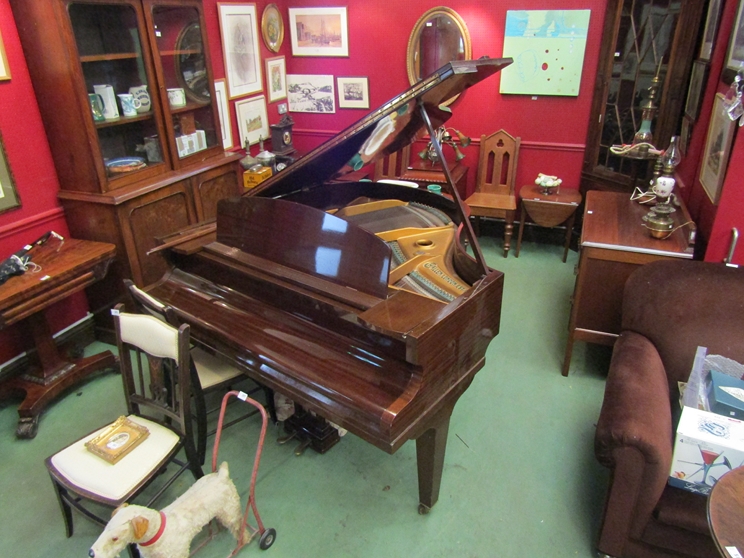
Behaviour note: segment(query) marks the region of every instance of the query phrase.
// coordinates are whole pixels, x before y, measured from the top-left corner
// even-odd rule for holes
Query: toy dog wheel
[[[276,531],[272,528],[268,528],[262,534],[259,541],[259,545],[260,549],[265,550],[271,547],[274,542],[276,538]]]

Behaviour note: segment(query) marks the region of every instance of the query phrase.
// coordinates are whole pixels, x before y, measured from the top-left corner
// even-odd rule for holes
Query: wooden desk
[[[115,245],[105,243],[72,239],[67,239],[60,245],[58,241],[51,241],[33,251],[32,262],[42,267],[38,273],[28,271],[21,276],[11,277],[0,289],[0,329],[19,322],[21,327],[25,327],[36,344],[38,362],[25,373],[8,379],[0,384],[0,398],[22,395],[24,399],[18,408],[19,420],[16,435],[20,438],[34,438],[37,432],[39,414],[46,406],[67,388],[94,371],[115,366],[116,360],[110,350],[90,357],[74,360],[67,360],[60,354],[42,310],[103,278],[115,254]]]
[[[522,208],[517,247],[515,256],[519,257],[521,247],[524,225],[527,215],[538,225],[542,227],[554,227],[566,221],[566,233],[563,260],[564,264],[567,258],[575,217],[576,210],[581,202],[582,197],[578,190],[562,188],[555,194],[545,194],[540,186],[534,184],[520,188],[519,194]]]
[[[420,187],[426,188],[430,184],[446,184],[446,178],[444,173],[440,166],[432,166],[431,162],[423,161],[417,161],[407,168],[399,178],[405,180],[418,183]],[[463,200],[466,196],[468,167],[457,162],[450,166],[450,172],[453,182]],[[443,193],[447,193],[447,189],[443,189]]]
[[[714,486],[710,493],[707,506],[708,512],[708,520],[712,536],[722,556],[729,558],[739,558],[744,555],[744,524],[742,520],[744,516],[744,467],[739,467],[722,476]]]
[[[566,348],[562,372],[564,376],[568,375],[575,340],[608,345],[613,345],[620,332],[623,290],[627,277],[640,266],[655,260],[670,258],[693,258],[691,239],[695,225],[688,225],[677,230],[666,240],[652,238],[641,220],[649,208],[630,201],[628,194],[602,191],[588,191],[586,197],[580,248],[580,256],[569,324],[569,336]],[[676,226],[685,223],[689,218],[685,208],[681,207],[672,215]]]

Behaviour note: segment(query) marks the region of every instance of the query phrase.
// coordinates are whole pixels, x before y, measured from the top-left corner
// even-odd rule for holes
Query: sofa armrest
[[[623,532],[624,536],[639,537],[666,485],[671,465],[673,442],[670,397],[665,369],[653,344],[645,336],[625,330],[616,341],[606,385],[604,398],[595,436],[595,455],[601,463],[612,470],[612,484],[605,514],[605,522],[611,519],[612,525],[603,525],[603,532],[614,532],[616,537]]]

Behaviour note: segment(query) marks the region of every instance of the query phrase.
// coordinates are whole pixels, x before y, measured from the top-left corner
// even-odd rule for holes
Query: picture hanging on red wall
[[[12,173],[8,164],[3,142],[0,135],[0,213],[17,208],[21,206],[20,199],[17,193]]]
[[[275,4],[268,4],[264,10],[262,15],[261,26],[262,36],[267,48],[273,52],[279,52],[281,46],[284,38],[284,24],[278,8]]]
[[[256,10],[255,4],[218,3],[219,16],[223,53],[229,97],[231,99],[252,93],[262,91],[262,81]]]
[[[292,51],[293,56],[335,56],[342,57],[349,56],[347,17],[347,11],[345,7],[335,7],[333,8],[289,8],[289,20]]]
[[[5,49],[4,43],[0,35],[0,80],[10,80],[11,76]]]
[[[713,204],[717,204],[725,177],[736,123],[729,118],[724,95],[718,93],[715,99],[706,141],[705,149],[700,172],[700,181]]]

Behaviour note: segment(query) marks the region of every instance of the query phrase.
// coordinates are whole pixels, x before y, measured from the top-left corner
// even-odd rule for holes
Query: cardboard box
[[[243,174],[244,187],[247,189],[253,188],[273,175],[270,167],[260,167],[256,170],[246,170]]]
[[[744,465],[744,421],[731,418],[689,407],[684,407],[677,430],[669,484],[696,493],[707,494],[721,476],[732,469]]]
[[[744,381],[730,376],[716,370],[711,370],[711,383],[708,398],[711,411],[718,414],[735,418],[740,420],[744,420]]]

